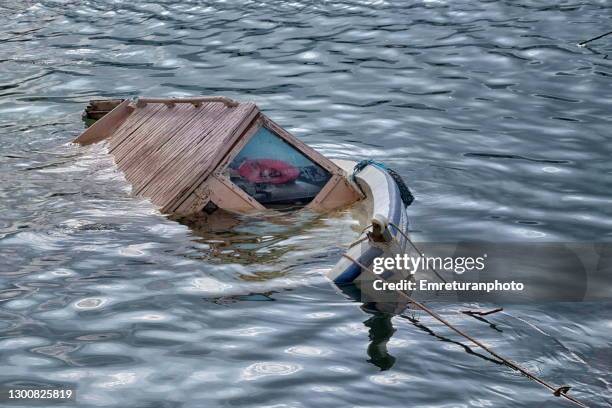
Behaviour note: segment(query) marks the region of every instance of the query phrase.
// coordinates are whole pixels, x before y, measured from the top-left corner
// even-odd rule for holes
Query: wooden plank
[[[238,213],[242,213],[267,210],[266,208],[252,197],[238,187],[228,179],[224,177],[216,175],[214,175],[209,178],[210,198],[215,204],[227,211]]]
[[[120,149],[116,149],[114,153],[116,161],[120,168],[129,168],[129,166],[123,164],[128,158],[139,157],[146,161],[148,149],[157,148],[167,140],[168,136],[179,132],[181,128],[190,122],[194,116],[198,113],[197,109],[190,105],[181,105],[173,108],[164,107],[153,116],[149,120],[146,124],[139,128],[138,134],[123,143]]]
[[[210,200],[210,191],[208,183],[212,176],[204,182],[194,190],[192,194],[177,208],[171,214],[177,214],[183,216],[195,216],[202,213],[203,209],[208,203]]]
[[[197,144],[199,138],[203,137],[201,134],[214,129],[214,124],[219,122],[221,117],[226,110],[221,104],[216,103],[214,104],[206,104],[199,108],[194,108],[196,114],[192,116],[188,123],[157,146],[157,148],[151,150],[147,160],[142,161],[133,171],[138,175],[140,181],[134,193],[139,194],[155,179],[163,175],[169,165],[175,162],[185,155],[187,151]]]
[[[174,190],[170,191],[171,195],[164,207],[167,210],[172,211],[177,208],[209,175],[214,170],[225,155],[234,145],[238,139],[247,129],[258,114],[258,110],[255,104],[248,103],[239,105],[236,109],[234,117],[225,122],[223,126],[224,131],[218,138],[219,146],[211,152],[213,154],[201,155],[201,152],[205,152],[210,147],[205,143],[200,143],[199,149],[196,149],[192,164],[196,168],[207,167],[205,172],[193,172],[177,171],[177,176],[182,177],[181,182],[181,189]]]
[[[179,186],[184,185],[184,179],[195,172],[202,173],[210,173],[212,169],[212,158],[222,144],[228,123],[236,122],[236,114],[241,108],[236,108],[226,108],[208,121],[204,118],[205,122],[200,126],[196,123],[190,134],[177,136],[178,145],[172,145],[162,150],[162,155],[167,155],[178,150],[175,160],[168,160],[166,165],[156,175],[139,193],[149,197],[158,205],[166,205]]]
[[[164,104],[150,104],[145,107],[137,109],[142,110],[142,123],[134,124],[134,128],[126,130],[127,137],[120,144],[116,146],[113,152],[118,158],[119,161],[121,161],[133,152],[133,148],[141,143],[141,141],[146,139],[158,130],[160,120],[173,119],[172,113],[177,112],[174,110],[169,110]],[[186,105],[183,109],[187,108]]]
[[[173,213],[183,215],[196,214],[202,212],[203,207],[210,201],[222,209],[229,212],[241,214],[266,210],[266,208],[225,177],[218,175],[211,175],[203,184],[194,190],[191,194]]]
[[[113,135],[113,137],[109,139],[109,151],[112,153],[121,146],[122,143],[127,139],[154,115],[158,111],[163,107],[156,105],[152,105],[144,108],[136,108],[130,118],[124,122],[121,126],[117,128]]]
[[[322,212],[329,211],[348,206],[364,198],[362,194],[355,189],[348,181],[345,175],[334,175],[317,195],[306,207],[311,210]]]
[[[196,175],[196,177],[190,177],[185,185],[185,190],[179,190],[178,194],[174,194],[170,208],[174,209],[178,207],[191,193],[198,186],[206,179],[212,171],[216,169],[219,163],[227,152],[232,149],[236,142],[243,134],[251,124],[254,119],[258,114],[258,108],[253,104],[245,104],[243,112],[233,120],[226,125],[229,130],[224,137],[220,147],[211,157],[212,161],[209,166],[206,172],[201,175]]]
[[[132,183],[134,194],[138,194],[139,190],[147,183],[148,179],[155,170],[161,166],[164,158],[156,156],[155,152],[169,140],[180,133],[181,129],[193,123],[193,118],[198,115],[198,110],[190,105],[183,105],[172,108],[167,108],[159,113],[140,136],[129,143],[124,143],[124,151],[123,155],[117,154],[118,165],[126,173],[126,179]],[[148,166],[149,170],[143,168]]]
[[[129,105],[129,101],[125,100],[110,112],[92,125],[72,142],[83,145],[87,145],[101,141],[113,135],[113,132],[133,113],[133,108]]]
[[[125,155],[132,151],[135,145],[139,143],[142,139],[147,137],[151,132],[157,129],[157,123],[161,114],[165,110],[161,106],[153,109],[149,112],[143,111],[141,117],[135,117],[135,121],[131,127],[126,126],[125,134],[119,133],[119,137],[124,136],[120,143],[112,145],[112,152],[117,163],[120,164]],[[113,142],[116,140],[113,137]]]
[[[236,112],[243,111],[243,107],[239,106],[235,108],[228,108],[217,118],[202,129],[197,129],[187,135],[181,135],[182,147],[183,154],[179,155],[176,160],[168,161],[167,165],[140,193],[150,198],[160,205],[165,206],[170,202],[175,194],[181,189],[187,188],[186,184],[189,177],[193,178],[195,174],[210,173],[214,156],[221,145],[225,136],[224,124],[231,123],[237,121]]]

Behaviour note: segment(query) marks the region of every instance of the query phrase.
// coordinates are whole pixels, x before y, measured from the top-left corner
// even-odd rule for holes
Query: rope
[[[485,316],[499,312],[503,311],[503,308],[501,307],[495,309],[487,311],[474,311],[472,310],[462,311],[462,313],[470,315]]]
[[[589,407],[566,393],[571,387],[564,385],[565,386],[556,387],[550,384],[536,376],[512,361],[501,356],[484,344],[455,327],[438,314],[421,303],[415,300],[404,292],[398,290],[397,293],[411,303],[416,306],[447,327],[476,345],[480,347],[509,367],[521,373],[527,377],[552,391],[554,396],[563,397],[581,407]],[[362,264],[348,255],[343,253],[343,256],[370,273],[377,279],[381,279],[370,268]]]
[[[374,225],[372,224],[368,224],[368,225],[364,227],[361,231],[361,235],[362,234],[371,227]]]
[[[354,166],[352,176],[351,174],[351,179],[356,186],[358,187],[362,195],[365,197],[366,195],[361,186],[357,181],[356,178],[357,173],[358,173],[363,170],[366,166],[371,164],[375,162],[372,160],[361,160]],[[381,165],[384,169],[384,166],[381,162],[380,167]]]
[[[414,243],[395,223],[389,222],[389,225],[393,226],[411,245],[420,256],[424,257],[425,255]],[[364,241],[369,237],[365,236],[349,244],[348,249],[349,249],[360,243]],[[436,269],[432,267],[431,269],[438,278],[444,283],[449,283]],[[400,243],[394,235],[392,235],[394,240],[400,249],[405,249]],[[361,235],[373,225],[369,224],[361,230]]]
[[[400,175],[395,171],[387,167],[383,163],[375,161],[371,159],[360,160],[354,167],[351,177],[352,181],[358,186],[362,193],[365,197],[365,193],[357,182],[356,177],[357,173],[361,172],[364,168],[370,165],[378,167],[387,172],[393,179],[399,190],[402,201],[406,207],[410,205],[414,201],[414,197]]]
[[[393,178],[399,190],[402,201],[406,207],[410,206],[415,199],[399,173],[394,170],[387,168],[386,170],[389,175]]]
[[[349,249],[368,239],[369,237],[367,236],[365,236],[357,240],[352,242],[348,247],[348,249]]]
[[[389,225],[393,226],[396,230],[400,232],[403,236],[419,254],[421,257],[425,257],[425,255],[413,242],[398,226],[391,222],[389,222]],[[437,277],[445,283],[448,283],[435,268],[431,267],[432,271],[434,272]]]
[[[612,31],[611,31],[609,32],[608,32],[590,39],[578,43],[578,46],[583,46],[588,43],[602,38],[604,37],[612,34]]]

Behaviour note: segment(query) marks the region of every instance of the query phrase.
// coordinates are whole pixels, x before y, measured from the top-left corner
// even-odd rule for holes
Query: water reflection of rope
[[[406,300],[425,312],[438,321],[461,336],[465,338],[474,344],[480,347],[497,359],[501,361],[507,366],[521,373],[527,377],[552,391],[554,396],[562,397],[582,407],[588,406],[567,394],[571,387],[566,385],[556,387],[548,383],[520,366],[512,361],[501,356],[487,346],[483,343],[458,329],[435,312],[398,289],[397,293]],[[381,279],[378,275],[373,272],[372,269],[364,265],[347,254],[343,254],[343,256],[370,273],[377,279]]]

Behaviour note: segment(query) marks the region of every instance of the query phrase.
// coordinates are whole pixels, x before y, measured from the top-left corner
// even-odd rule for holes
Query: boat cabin
[[[211,213],[220,208],[228,212],[244,214],[269,209],[277,210],[307,208],[317,211],[327,211],[350,205],[361,198],[361,194],[348,179],[347,173],[333,162],[300,141],[261,112],[253,102],[239,103],[227,97],[209,97],[157,99],[153,98],[139,98],[132,100],[92,101],[86,111],[87,117],[96,121],[73,141],[82,145],[106,141],[118,167],[132,186],[132,194],[147,197],[165,213],[182,216]]]

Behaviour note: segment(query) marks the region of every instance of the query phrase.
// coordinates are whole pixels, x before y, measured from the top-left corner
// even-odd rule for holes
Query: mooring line
[[[470,315],[485,316],[499,312],[503,311],[503,307],[498,307],[498,308],[487,311],[476,311],[470,310],[462,311],[460,312],[466,314]]]
[[[393,226],[396,230],[400,232],[403,236],[411,245],[420,256],[424,258],[425,256],[424,252],[421,251],[408,236],[408,235],[403,232],[398,226],[391,222],[389,222],[389,225]],[[440,280],[444,283],[448,283],[435,268],[432,267],[431,269]]]
[[[587,408],[589,407],[566,393],[572,388],[566,385],[556,387],[546,382],[510,360],[499,355],[486,345],[460,330],[447,321],[438,314],[421,303],[415,300],[404,292],[397,290],[396,292],[410,302],[458,334],[480,347],[512,369],[520,372],[527,377],[552,391],[554,396],[565,398],[579,406]],[[368,272],[377,279],[381,279],[372,269],[364,265],[347,254],[342,255]]]
[[[500,365],[505,365],[504,362],[488,356],[488,355],[477,352],[475,347],[462,343],[461,340],[452,340],[448,337],[442,336],[423,324],[417,319],[403,314],[397,315],[397,316],[409,321],[412,325],[423,331],[429,335],[434,337],[444,342],[448,342],[456,345],[464,349],[467,353],[478,357],[490,362]]]
[[[604,37],[612,34],[612,31],[605,33],[587,40],[578,43],[578,46],[583,46],[588,43],[602,38]]]

